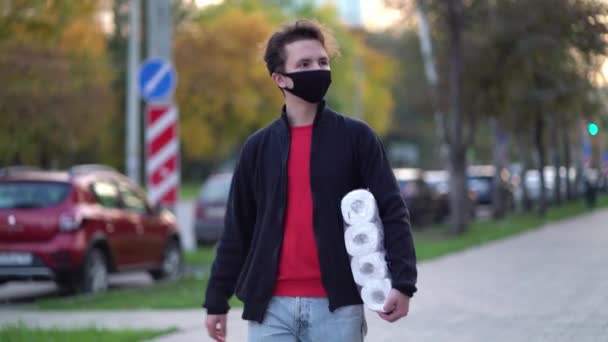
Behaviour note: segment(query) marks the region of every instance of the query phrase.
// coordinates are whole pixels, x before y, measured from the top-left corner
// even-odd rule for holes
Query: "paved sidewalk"
[[[549,226],[511,238],[424,263],[419,265],[419,292],[412,301],[410,316],[396,323],[386,323],[371,312],[367,313],[369,329],[367,341],[492,342],[512,341],[557,342],[563,341],[592,342],[608,341],[608,211],[597,211],[591,214]],[[203,330],[203,315],[201,310],[109,312],[38,312],[0,309],[0,325],[22,321],[31,325],[71,327],[92,325],[111,328],[156,328],[177,327],[179,331],[156,341],[209,341]],[[229,341],[246,341],[246,323],[240,320],[240,309],[230,313],[228,331]]]

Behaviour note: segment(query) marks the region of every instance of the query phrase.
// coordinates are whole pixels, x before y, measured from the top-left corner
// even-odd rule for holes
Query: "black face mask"
[[[282,74],[289,77],[293,80],[293,89],[281,88],[304,100],[311,103],[317,103],[321,101],[325,95],[331,83],[331,74],[330,70],[315,70],[311,71],[305,71]]]

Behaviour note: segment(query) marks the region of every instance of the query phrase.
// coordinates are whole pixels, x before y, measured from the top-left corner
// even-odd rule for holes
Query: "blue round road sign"
[[[174,92],[176,84],[177,75],[175,70],[170,62],[161,58],[154,58],[144,61],[140,67],[138,78],[139,90],[142,97],[146,102],[164,101],[170,99]]]

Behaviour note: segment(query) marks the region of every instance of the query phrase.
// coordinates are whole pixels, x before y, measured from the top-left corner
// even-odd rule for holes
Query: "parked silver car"
[[[224,229],[224,221],[232,177],[232,173],[228,172],[223,172],[210,175],[201,186],[200,192],[195,204],[195,209],[194,228],[196,239],[198,245],[212,244],[218,241],[222,234]]]

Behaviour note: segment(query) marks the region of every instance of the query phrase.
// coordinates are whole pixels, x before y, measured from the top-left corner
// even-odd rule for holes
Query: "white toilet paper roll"
[[[382,232],[378,226],[374,223],[363,223],[358,225],[348,227],[345,232],[345,245],[348,253],[352,256],[360,256],[370,254],[381,249],[383,240]]]
[[[355,257],[351,260],[351,268],[355,282],[361,286],[366,286],[368,282],[385,278],[387,277],[387,267],[385,259],[385,254],[382,252],[377,252],[363,256]]]
[[[377,212],[377,205],[374,197],[369,191],[360,189],[349,192],[342,200],[341,203],[341,210],[345,222],[350,225],[355,225],[366,222],[371,222],[376,218]]]
[[[378,312],[384,312],[384,305],[387,299],[392,286],[390,279],[386,278],[383,279],[371,280],[362,288],[361,293],[362,300],[369,309]]]

